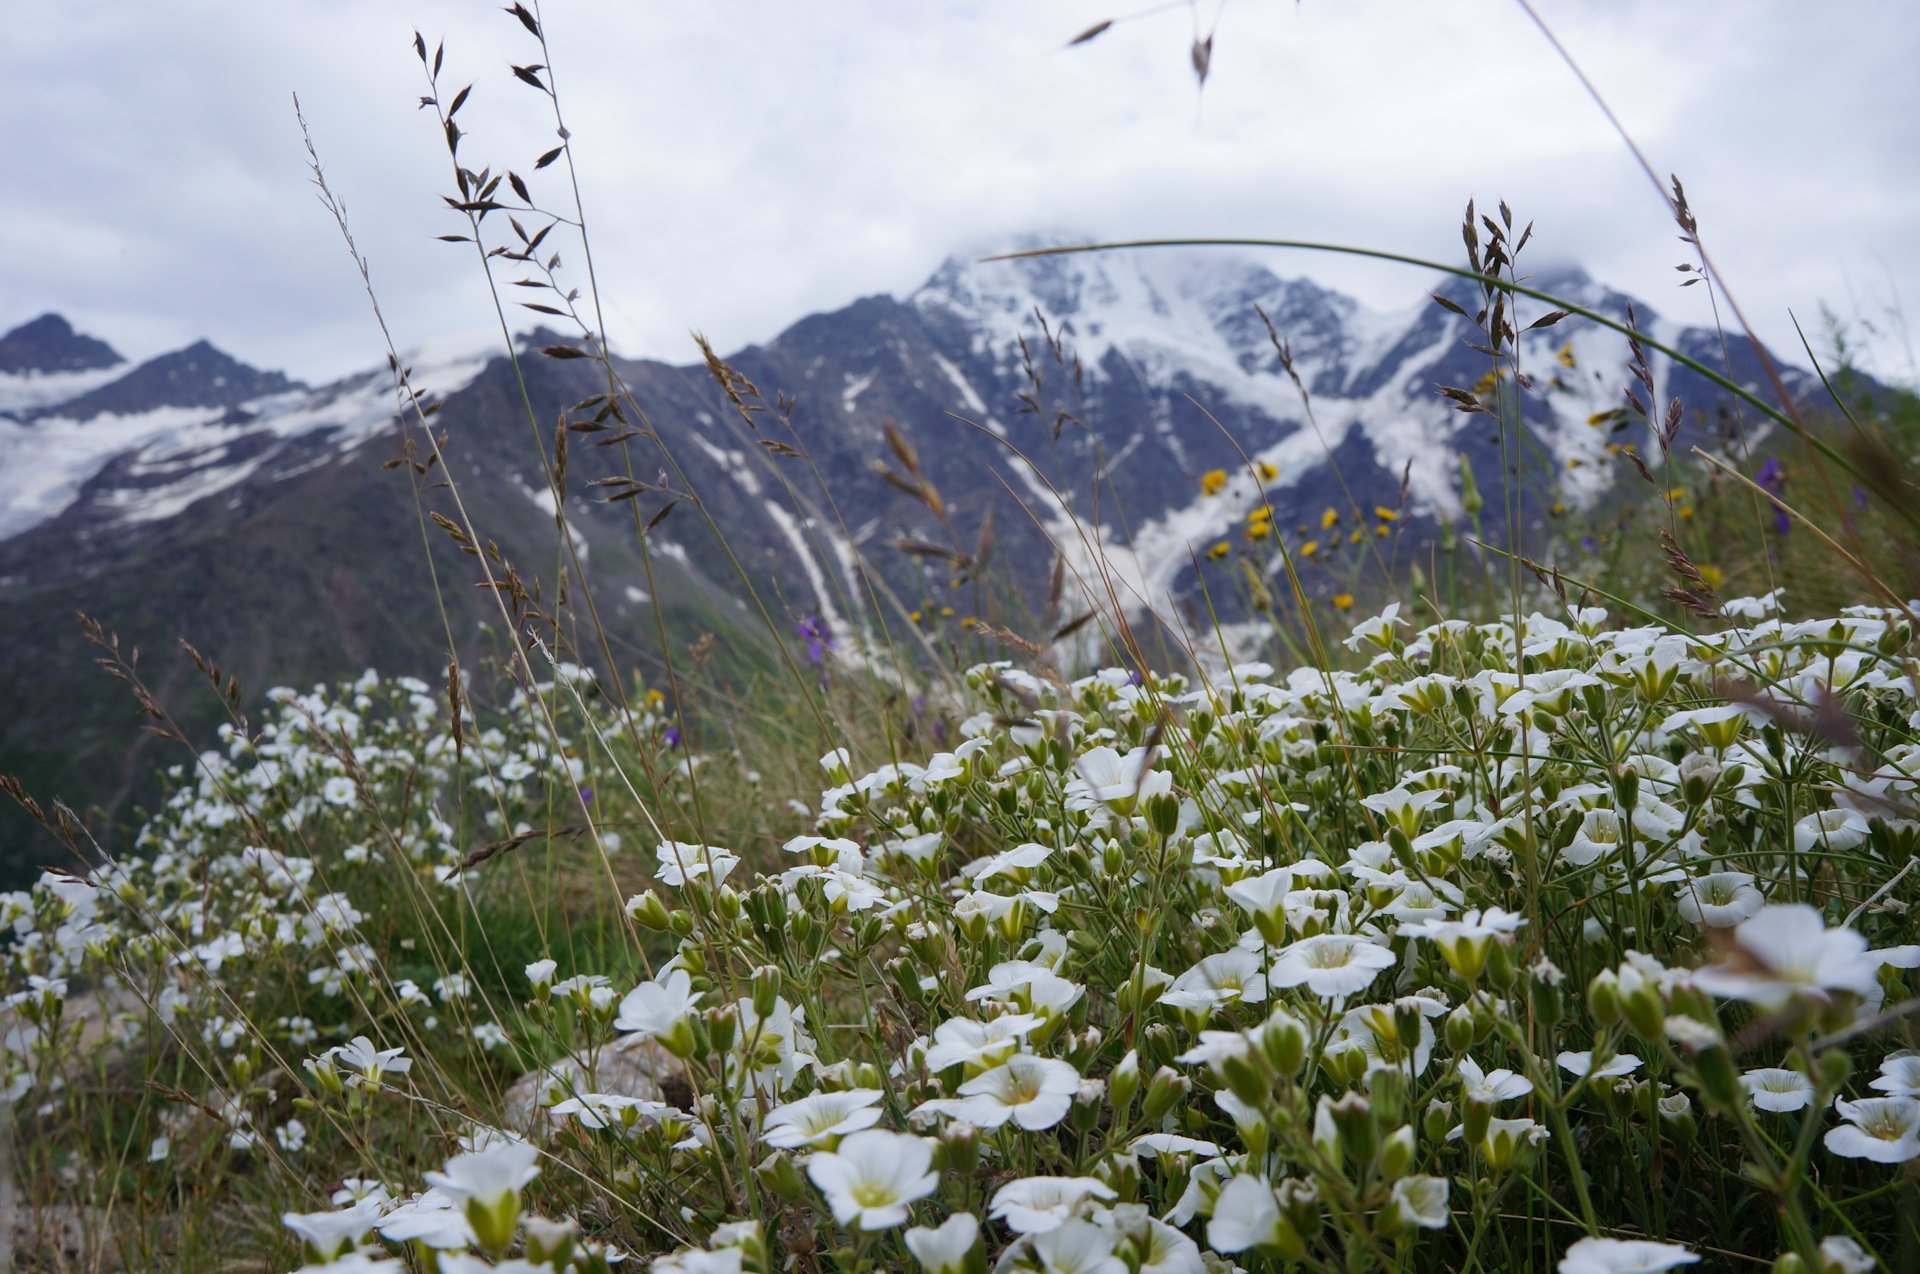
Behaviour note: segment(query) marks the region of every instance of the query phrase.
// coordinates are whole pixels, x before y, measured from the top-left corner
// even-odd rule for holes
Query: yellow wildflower
[[[1210,559],[1216,560],[1225,557],[1230,551],[1229,541],[1222,540],[1211,546],[1206,552],[1206,556]]]
[[[1330,529],[1340,521],[1340,515],[1336,509],[1328,507],[1321,516],[1321,525],[1323,529]]]
[[[1334,595],[1331,600],[1333,605],[1337,610],[1344,611],[1351,609],[1355,602],[1354,596],[1348,592]]]
[[[1203,495],[1208,496],[1216,495],[1227,483],[1227,473],[1222,469],[1214,469],[1203,474],[1200,479],[1200,485]]]

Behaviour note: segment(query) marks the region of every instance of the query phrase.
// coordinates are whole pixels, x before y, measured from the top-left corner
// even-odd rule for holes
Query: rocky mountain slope
[[[951,558],[889,547],[901,539],[972,553],[991,510],[995,566],[1025,584],[1027,612],[1000,602],[999,621],[1036,636],[1056,554],[1068,562],[1066,615],[1089,593],[1198,628],[1203,605],[1233,626],[1245,613],[1246,583],[1249,513],[1267,502],[1274,531],[1297,551],[1311,592],[1359,591],[1460,512],[1460,457],[1478,473],[1488,538],[1538,546],[1547,511],[1593,508],[1623,469],[1607,445],[1645,438],[1645,426],[1621,414],[1626,341],[1573,320],[1522,337],[1525,425],[1502,440],[1487,416],[1455,412],[1438,385],[1501,392],[1465,318],[1421,297],[1390,315],[1242,256],[1146,251],[991,263],[956,255],[908,297],[869,296],[727,357],[759,394],[733,402],[703,366],[617,360],[617,370],[645,417],[569,434],[562,515],[623,671],[649,668],[661,624],[675,644],[715,633],[714,649],[743,668],[769,657],[768,630],[816,620],[851,653],[870,607],[862,563],[930,629],[990,605]],[[439,675],[450,644],[469,666],[504,649],[501,616],[477,567],[430,519],[459,516],[437,466],[419,474],[425,436],[405,426],[385,367],[316,388],[249,367],[203,342],[131,368],[107,345],[48,314],[0,338],[0,768],[75,805],[124,811],[157,756],[121,686],[98,674],[72,616],[84,610],[141,652],[141,671],[196,730],[217,712],[176,642],[186,637],[255,693],[380,668]],[[535,354],[569,338],[539,332],[520,340],[519,374],[499,347],[422,348],[410,357],[411,385],[439,405],[434,419],[467,512],[545,606],[578,584],[560,550],[549,478],[562,411],[607,390],[596,364]],[[1715,438],[1719,396],[1695,376],[1653,360],[1658,402],[1681,398],[1688,441]],[[893,424],[944,501],[946,522],[875,473],[876,461],[902,472],[885,425]],[[1627,299],[1572,271],[1534,285],[1623,318]],[[1640,303],[1638,318],[1664,341],[1718,363],[1718,335],[1669,323]],[[47,854],[17,820],[0,825],[0,861]],[[1751,355],[1735,350],[1732,378],[1759,381]],[[1449,282],[1438,290],[1472,312],[1473,290]],[[1284,368],[1261,311],[1293,358]]]

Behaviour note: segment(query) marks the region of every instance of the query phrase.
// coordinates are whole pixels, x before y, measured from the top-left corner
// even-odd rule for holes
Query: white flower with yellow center
[[[807,1174],[825,1198],[837,1223],[866,1231],[886,1229],[906,1221],[912,1203],[933,1193],[939,1183],[932,1169],[932,1145],[920,1137],[869,1128],[846,1137],[835,1151],[816,1151],[808,1161]]]

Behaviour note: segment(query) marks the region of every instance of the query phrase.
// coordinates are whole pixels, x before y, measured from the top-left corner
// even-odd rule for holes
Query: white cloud
[[[1180,9],[1119,27],[1084,48],[1061,50],[1065,37],[1125,6],[1094,0],[1030,6],[864,0],[802,6],[763,0],[676,6],[554,0],[545,9],[615,343],[625,351],[688,362],[692,327],[729,349],[868,292],[911,290],[953,247],[1044,225],[1077,225],[1103,235],[1225,234],[1333,240],[1456,259],[1458,211],[1469,194],[1537,220],[1539,262],[1573,260],[1680,318],[1704,316],[1704,289],[1674,291],[1682,251],[1657,199],[1601,116],[1515,5],[1485,0],[1441,6],[1393,0],[1241,0],[1225,9],[1206,95],[1197,97],[1186,61],[1190,17]],[[38,5],[13,16],[0,57],[0,117],[10,121],[8,179],[1,187],[0,326],[54,307],[137,357],[205,335],[249,360],[314,380],[376,363],[383,352],[342,247],[308,189],[289,96],[298,90],[402,344],[488,321],[490,304],[470,255],[431,237],[457,228],[437,202],[447,170],[409,43],[412,26],[448,41],[446,88],[476,80],[463,159],[525,171],[554,134],[543,100],[504,71],[536,56],[513,19],[473,0],[310,0],[280,5],[190,0],[175,5]],[[1681,173],[1726,279],[1770,340],[1791,342],[1787,308],[1812,318],[1822,303],[1880,322],[1885,300],[1920,287],[1920,127],[1903,88],[1920,48],[1920,17],[1903,6],[1811,6],[1786,0],[1542,4],[1542,9],[1660,169]],[[1276,264],[1394,307],[1418,295],[1424,275],[1333,258],[1288,256]],[[539,194],[561,197],[558,168],[540,174]],[[1887,371],[1908,371],[1880,341]]]

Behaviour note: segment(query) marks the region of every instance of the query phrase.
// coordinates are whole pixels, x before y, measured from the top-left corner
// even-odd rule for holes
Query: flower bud
[[[1368,1094],[1381,1126],[1400,1124],[1404,1121],[1408,1081],[1406,1072],[1398,1067],[1385,1067],[1374,1070],[1368,1077]]]
[[[1140,1089],[1141,1079],[1137,1050],[1129,1050],[1110,1074],[1108,1084],[1108,1097],[1115,1125],[1124,1123],[1133,1099]]]
[[[943,1171],[963,1177],[969,1176],[974,1172],[979,1160],[979,1135],[976,1126],[964,1120],[956,1120],[942,1128],[936,1150],[936,1165]]]
[[[1624,1011],[1617,974],[1610,969],[1597,973],[1588,985],[1587,1002],[1589,1011],[1601,1026],[1611,1026],[1620,1021]]]
[[[1467,1098],[1464,1104],[1463,1135],[1466,1141],[1471,1144],[1478,1143],[1485,1138],[1492,1118],[1494,1103],[1480,1096]]]
[[[751,1000],[755,1013],[763,1019],[772,1015],[779,997],[783,980],[782,972],[777,966],[763,965],[753,970],[751,977]]]
[[[1536,1021],[1548,1028],[1558,1025],[1563,1015],[1564,1003],[1559,987],[1548,978],[1534,977],[1529,980],[1527,990],[1528,1001]]]
[[[668,910],[656,892],[650,889],[643,893],[630,898],[626,905],[627,914],[640,926],[653,931],[667,930],[672,923]],[[529,976],[532,977],[530,965]]]
[[[1260,1059],[1252,1053],[1240,1053],[1221,1058],[1213,1068],[1220,1079],[1224,1080],[1229,1091],[1243,1104],[1257,1108],[1266,1101],[1271,1091],[1271,1082],[1259,1064]]]
[[[1852,1070],[1852,1062],[1847,1053],[1840,1049],[1830,1049],[1815,1058],[1814,1068],[1817,1079],[1824,1092],[1836,1090],[1846,1081]]]
[[[1387,1137],[1381,1148],[1381,1172],[1386,1180],[1393,1181],[1405,1175],[1415,1162],[1416,1146],[1414,1130],[1410,1125],[1402,1125]]]
[[[1330,1110],[1343,1150],[1356,1165],[1370,1164],[1377,1146],[1378,1132],[1371,1104],[1365,1095],[1350,1091],[1331,1103]]]
[[[728,1005],[708,1012],[703,1015],[710,1046],[713,1052],[725,1053],[731,1050],[737,1035],[738,1025],[738,1013],[734,1006]]]
[[[1178,827],[1180,810],[1180,802],[1178,797],[1170,793],[1164,793],[1150,798],[1148,802],[1148,813],[1155,833],[1162,838],[1170,837]]]
[[[1509,942],[1496,939],[1488,942],[1486,971],[1494,987],[1503,992],[1509,991],[1518,979],[1512,947]]]
[[[1465,1052],[1472,1044],[1476,1032],[1472,1009],[1469,1005],[1463,1004],[1449,1012],[1444,1023],[1444,1035],[1448,1048],[1456,1054]]]
[[[526,1235],[526,1258],[530,1263],[551,1265],[556,1269],[565,1269],[570,1261],[572,1250],[579,1236],[577,1223],[572,1220],[557,1221],[537,1216],[529,1216],[524,1219]]]
[[[1309,1180],[1289,1177],[1282,1180],[1276,1188],[1276,1198],[1282,1214],[1302,1240],[1301,1254],[1317,1234],[1322,1222],[1318,1188]],[[1300,1259],[1298,1254],[1288,1259]]]
[[[1454,1114],[1451,1102],[1437,1099],[1430,1102],[1422,1116],[1421,1131],[1429,1142],[1441,1143],[1454,1125]]]
[[[1143,1107],[1143,1117],[1148,1124],[1157,1124],[1191,1089],[1191,1082],[1169,1067],[1163,1066],[1153,1076],[1149,1084]]]
[[[1622,998],[1622,1006],[1629,1028],[1642,1039],[1655,1040],[1662,1035],[1666,1017],[1659,995],[1652,985],[1643,982]]]
[[[1676,1093],[1660,1098],[1656,1104],[1657,1113],[1662,1123],[1681,1145],[1690,1145],[1697,1137],[1697,1121],[1694,1115],[1691,1099],[1683,1092]]]
[[[1262,1052],[1280,1075],[1291,1076],[1296,1075],[1304,1062],[1309,1039],[1307,1030],[1299,1020],[1283,1010],[1276,1010],[1260,1028],[1259,1041]]]

